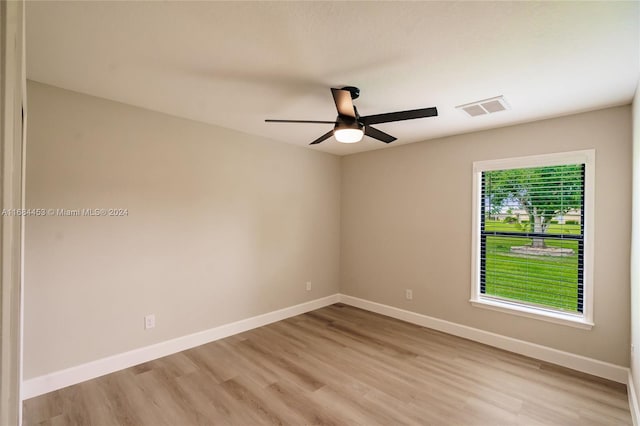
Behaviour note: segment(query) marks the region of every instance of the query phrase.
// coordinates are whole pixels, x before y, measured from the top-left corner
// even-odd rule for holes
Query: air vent
[[[472,117],[494,113],[510,109],[510,107],[502,95],[492,98],[486,99],[457,106],[456,107]]]

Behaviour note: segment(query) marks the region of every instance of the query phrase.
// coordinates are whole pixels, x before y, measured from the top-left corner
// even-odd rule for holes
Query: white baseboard
[[[607,379],[620,383],[627,384],[628,378],[628,368],[567,352],[501,335],[413,312],[390,306],[346,295],[340,294],[338,299],[342,303],[432,329],[485,344],[516,353]]]
[[[630,368],[629,371],[627,385],[627,389],[629,404],[632,420],[634,426],[638,426],[640,418],[640,409],[633,379]]]
[[[386,305],[342,294],[336,294],[318,299],[199,332],[101,359],[23,381],[21,389],[22,399],[27,399],[133,366],[259,327],[339,302],[373,312],[513,352],[597,376],[628,385],[631,410],[635,426],[638,415],[638,402],[628,368],[512,338]]]
[[[27,399],[123,369],[169,355],[236,334],[330,305],[338,302],[339,294],[329,296],[296,305],[195,333],[145,347],[100,359],[59,371],[23,381],[21,389],[22,399]]]

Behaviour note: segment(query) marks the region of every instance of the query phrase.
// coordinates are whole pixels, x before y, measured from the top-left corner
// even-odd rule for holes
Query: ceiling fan
[[[360,116],[352,101],[359,97],[360,90],[356,87],[346,86],[341,89],[331,88],[331,90],[338,114],[337,118],[333,121],[301,120],[286,120],[266,119],[265,122],[280,123],[318,123],[333,124],[334,128],[309,144],[311,145],[318,144],[334,135],[339,142],[352,143],[360,141],[366,135],[385,143],[390,143],[398,139],[371,126],[375,124],[438,116],[437,108],[434,107],[364,116]]]

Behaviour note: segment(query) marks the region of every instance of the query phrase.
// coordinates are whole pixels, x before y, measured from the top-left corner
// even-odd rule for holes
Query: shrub
[[[504,223],[509,223],[509,224],[513,223],[517,223],[518,221],[517,217],[513,216],[507,216],[504,220],[503,219]]]

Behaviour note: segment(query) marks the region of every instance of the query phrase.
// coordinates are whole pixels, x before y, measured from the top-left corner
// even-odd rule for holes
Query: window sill
[[[580,316],[569,314],[565,314],[557,312],[547,311],[513,303],[491,299],[480,298],[470,300],[471,304],[475,307],[497,311],[535,319],[573,327],[587,330],[591,330],[594,325],[594,323]]]

